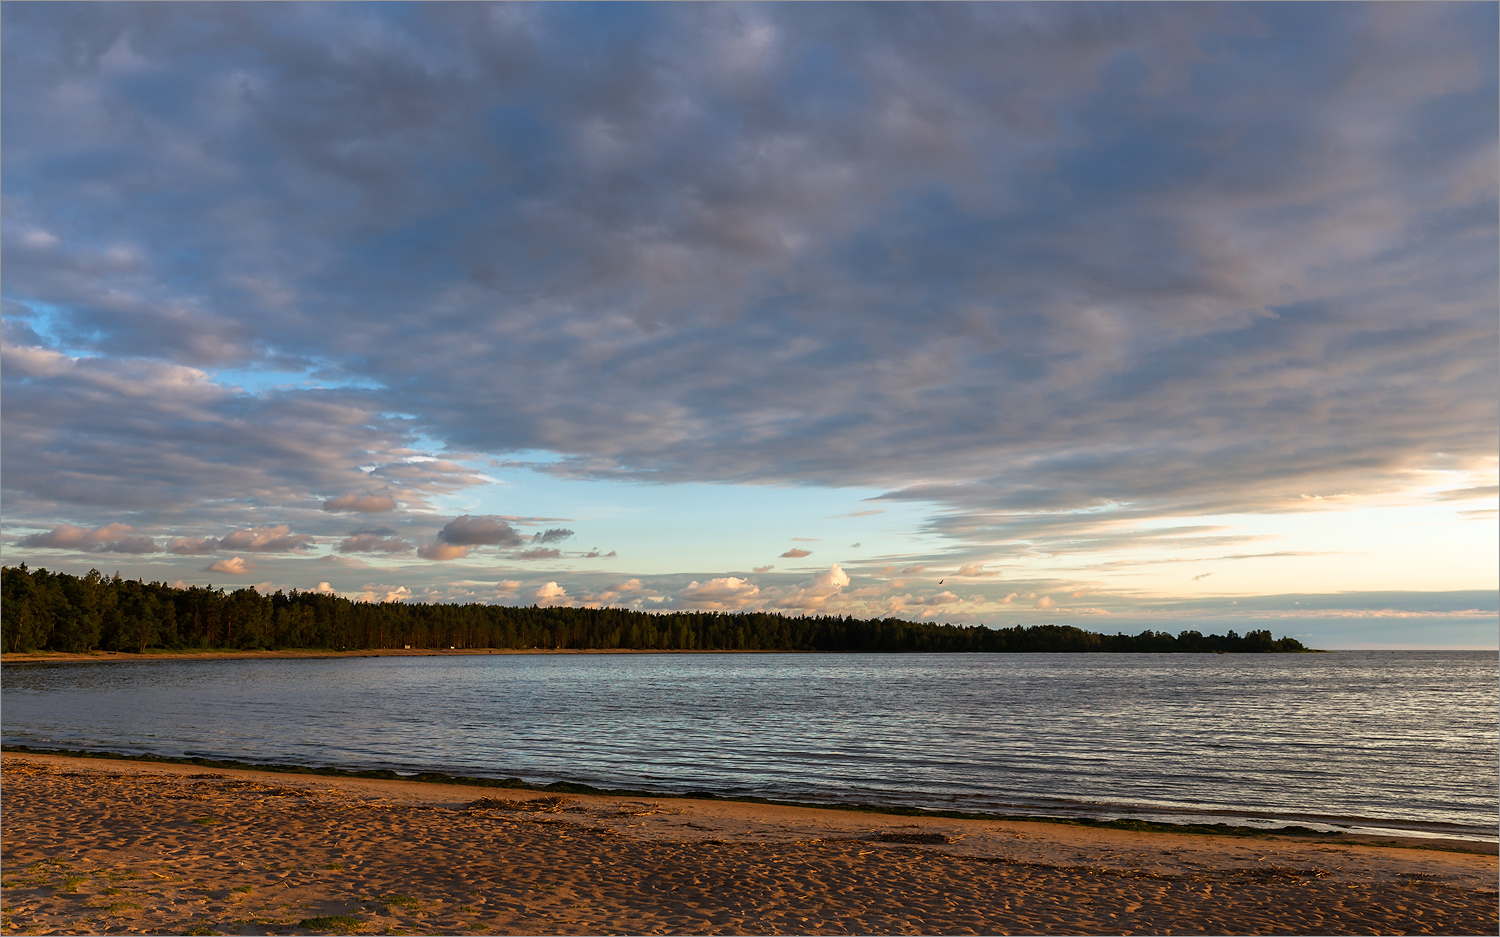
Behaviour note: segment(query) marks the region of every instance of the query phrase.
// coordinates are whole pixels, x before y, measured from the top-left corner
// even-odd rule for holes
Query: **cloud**
[[[950,591],[944,591],[939,593],[920,597],[907,594],[890,598],[888,607],[891,614],[908,614],[915,610],[920,618],[934,617],[942,613],[942,607],[962,602],[961,598]]]
[[[560,550],[552,548],[535,548],[517,552],[510,555],[513,559],[530,560],[555,559],[561,556]]]
[[[1433,496],[1436,500],[1492,500],[1500,495],[1500,486],[1490,485],[1447,490],[1440,492]]]
[[[849,576],[839,565],[835,564],[828,569],[821,571],[808,580],[784,591],[774,600],[777,606],[785,609],[806,610],[820,609],[826,605],[830,599],[839,594],[850,582]]]
[[[771,570],[775,567],[771,565],[766,565],[762,566],[753,567],[752,572],[757,573],[763,573]]]
[[[351,599],[356,602],[384,604],[382,603],[395,603],[408,601],[414,597],[412,590],[404,585],[394,586],[379,584],[367,583],[358,594]]]
[[[958,577],[973,578],[986,577],[994,574],[986,570],[983,563],[962,564],[954,575]]]
[[[478,481],[472,470],[442,460],[407,461],[420,453],[406,446],[402,430],[378,415],[384,404],[362,390],[315,388],[248,394],[221,385],[201,369],[141,358],[71,355],[33,345],[14,345],[9,326],[2,346],[5,418],[0,427],[5,447],[4,477],[8,524],[30,514],[55,512],[57,504],[74,504],[83,512],[126,509],[160,527],[220,521],[235,527],[262,511],[290,514],[309,499],[309,490],[367,483],[374,478],[403,490],[403,498],[419,506],[429,494],[448,492]],[[25,460],[14,459],[14,449],[30,451]]]
[[[589,7],[542,5],[495,17],[486,6],[262,5],[9,4],[1,33],[6,93],[3,485],[7,525],[48,530],[65,518],[90,530],[126,514],[143,530],[232,529],[274,516],[322,538],[339,536],[293,512],[383,497],[416,512],[486,479],[474,466],[522,451],[543,452],[536,469],[562,476],[660,482],[838,486],[885,492],[882,503],[936,504],[922,532],[989,558],[1004,549],[1086,552],[1113,528],[1180,516],[1281,511],[1300,497],[1402,490],[1427,467],[1489,467],[1499,447],[1494,5],[924,5],[756,7],[645,5],[622,7],[603,32]],[[445,547],[519,546],[456,532]]]
[[[1033,609],[1046,610],[1053,609],[1057,607],[1053,599],[1048,595],[1042,595],[1035,603],[1032,607]]]
[[[531,538],[531,542],[545,544],[560,541],[573,536],[574,531],[564,528],[552,528],[533,534]]]
[[[799,548],[793,548],[779,555],[782,558],[801,558],[811,555],[811,551]]]
[[[633,578],[623,582],[609,586],[597,593],[583,595],[580,600],[586,605],[599,606],[618,605],[639,594],[645,589],[639,578]]]
[[[410,552],[413,548],[411,543],[402,537],[396,536],[394,531],[385,528],[361,529],[352,532],[346,539],[339,543],[336,549],[341,553],[376,553],[397,554]]]
[[[235,575],[242,575],[254,569],[254,565],[239,556],[216,561],[204,568],[204,572],[214,572]]]
[[[1198,581],[1208,577],[1212,575],[1212,572],[1206,572],[1193,577],[1192,578],[1193,581]]]
[[[71,550],[89,552],[103,552],[133,554],[155,553],[158,549],[156,542],[150,537],[134,534],[132,527],[121,523],[112,523],[92,530],[67,524],[58,525],[49,531],[23,537],[16,544],[21,547]]]
[[[287,525],[249,527],[233,531],[218,541],[218,549],[258,552],[290,552],[304,550],[314,542],[312,536],[292,534]]]
[[[699,609],[709,611],[732,611],[750,607],[756,603],[761,590],[757,585],[739,577],[719,577],[701,583],[695,580],[677,592],[676,607]]]
[[[190,538],[181,537],[173,539],[168,545],[167,552],[179,555],[203,555],[215,552],[219,547],[219,541],[215,538]]]
[[[434,561],[447,561],[466,557],[469,549],[467,546],[461,546],[440,542],[434,542],[421,546],[417,551],[417,555],[422,558]]]
[[[543,607],[571,606],[573,603],[566,590],[554,581],[550,581],[538,588],[530,595],[531,604]]]
[[[348,493],[322,503],[322,510],[334,512],[347,512],[376,513],[393,511],[397,506],[396,500],[386,495]]]
[[[330,582],[326,581],[320,581],[312,591],[321,594],[334,595],[338,593],[332,586]]]
[[[447,523],[438,534],[438,541],[456,546],[496,545],[510,547],[522,544],[522,537],[508,522],[493,515],[462,515]]]

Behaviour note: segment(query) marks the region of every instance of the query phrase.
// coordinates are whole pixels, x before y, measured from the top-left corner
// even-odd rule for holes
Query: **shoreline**
[[[818,934],[1493,933],[1500,927],[1495,855],[1310,838],[1147,832],[1039,822],[892,815],[720,800],[484,789],[450,784],[67,757],[6,751],[0,757],[5,797],[3,933],[623,933]]]
[[[1110,654],[1193,656],[1232,654],[1236,656],[1271,656],[1338,653],[1324,649],[1308,649],[1292,652],[1236,652],[1214,651],[1139,652],[1063,651],[1038,652],[1024,651],[936,651],[902,650],[827,651],[792,649],[659,649],[613,648],[577,649],[563,648],[396,648],[239,650],[217,649],[187,650],[150,649],[143,653],[116,651],[63,652],[57,651],[0,652],[0,666],[45,663],[97,663],[198,660],[319,659],[390,657],[440,657],[510,655],[726,655],[745,654],[768,655],[867,654],[873,655],[930,654],[1022,655],[1042,653],[1089,655]]]
[[[57,651],[11,652],[0,653],[0,665],[46,663],[96,663],[201,660],[369,658],[378,657],[436,657],[507,655],[618,655],[811,654],[820,652],[793,650],[668,650],[623,648],[617,649],[570,649],[538,648],[516,649],[486,648],[370,648],[341,650],[319,649],[242,650],[209,649],[199,650],[168,650],[148,649],[144,654],[118,651],[65,652]]]
[[[545,784],[532,783],[519,778],[492,778],[429,772],[402,773],[388,769],[359,769],[217,759],[200,756],[175,756],[3,745],[0,753],[27,756],[60,757],[83,761],[127,762],[310,777],[368,780],[548,794],[625,797],[729,803],[835,811],[881,816],[1004,822],[1022,822],[1167,835],[1205,835],[1251,839],[1284,838],[1299,841],[1384,846],[1500,856],[1500,842],[1431,833],[1367,833],[1316,830],[1296,824],[1270,828],[1220,822],[1185,823],[1126,818],[1106,819],[1025,814],[1000,814],[891,805],[838,802],[812,802],[753,796],[736,796],[707,791],[678,793],[620,788],[601,788],[590,784],[562,780]]]

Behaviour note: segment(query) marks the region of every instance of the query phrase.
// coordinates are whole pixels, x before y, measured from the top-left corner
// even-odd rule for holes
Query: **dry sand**
[[[1472,852],[1315,840],[1114,831],[1046,823],[923,818],[706,800],[570,796],[401,781],[383,781],[10,753],[2,756],[4,933],[459,933],[586,934],[627,933],[874,934],[1497,933],[1497,867],[1493,844],[1471,844]]]

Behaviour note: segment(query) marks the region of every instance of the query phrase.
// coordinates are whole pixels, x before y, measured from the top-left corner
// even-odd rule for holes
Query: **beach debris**
[[[555,813],[582,810],[574,805],[570,799],[558,796],[549,796],[523,800],[512,800],[497,798],[481,798],[465,805],[465,810],[485,810],[494,809],[512,811],[544,813]]]
[[[911,844],[950,844],[954,839],[940,833],[917,833],[884,832],[867,835],[863,841],[873,842]]]

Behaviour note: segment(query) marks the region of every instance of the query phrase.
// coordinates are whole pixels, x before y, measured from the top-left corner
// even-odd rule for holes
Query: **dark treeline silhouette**
[[[1064,625],[999,628],[832,616],[794,617],[765,613],[676,612],[650,613],[614,608],[556,608],[461,604],[364,603],[315,592],[261,594],[254,589],[175,588],[162,583],[106,577],[94,570],[82,577],[25,567],[0,568],[0,614],[5,652],[111,650],[143,653],[148,649],[342,649],[427,648],[859,651],[1051,652],[1283,652],[1307,650],[1294,638],[1273,639],[1270,631],[1205,636],[1195,631],[1103,635]]]

